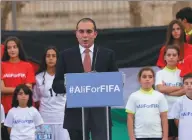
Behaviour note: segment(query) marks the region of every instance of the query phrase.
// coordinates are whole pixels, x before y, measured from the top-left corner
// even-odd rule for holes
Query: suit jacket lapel
[[[75,55],[73,56],[76,56],[76,64],[77,66],[76,67],[80,69],[81,72],[84,72],[84,70],[81,56],[79,47],[78,46],[75,50]]]
[[[98,46],[95,45],[94,48],[92,62],[92,71],[96,70],[96,62],[94,62],[98,60],[95,60],[99,57],[97,56],[96,58],[96,55],[98,55]]]

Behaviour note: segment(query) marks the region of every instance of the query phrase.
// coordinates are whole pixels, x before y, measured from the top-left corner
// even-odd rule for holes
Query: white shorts
[[[47,136],[50,138],[45,138],[46,136],[43,138],[42,139],[42,140],[46,139],[44,140],[70,140],[70,137],[68,132],[67,129],[64,129],[62,124],[45,124],[47,125],[43,125],[39,126],[39,130],[36,130],[39,131],[44,132],[48,134],[48,136],[50,132],[51,136],[52,137]],[[37,133],[38,136],[38,132]],[[43,137],[42,135],[41,137]]]

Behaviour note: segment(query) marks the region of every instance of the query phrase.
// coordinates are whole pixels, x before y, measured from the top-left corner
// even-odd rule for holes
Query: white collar
[[[80,52],[82,54],[83,54],[86,48],[85,48],[79,44]],[[89,48],[89,49],[93,54],[94,44]]]

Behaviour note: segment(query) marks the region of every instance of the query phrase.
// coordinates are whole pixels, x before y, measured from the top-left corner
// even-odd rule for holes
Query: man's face
[[[94,26],[92,22],[88,21],[83,21],[79,23],[76,31],[76,36],[80,45],[86,48],[87,48],[91,47],[94,43],[94,41],[97,35],[97,33],[94,29]]]
[[[182,24],[184,27],[185,29],[186,27],[187,20],[185,19],[181,20],[183,19],[178,19]]]

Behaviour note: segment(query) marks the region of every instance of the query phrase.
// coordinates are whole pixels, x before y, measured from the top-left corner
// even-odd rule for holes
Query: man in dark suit
[[[65,50],[61,53],[59,58],[57,62],[55,78],[53,82],[53,90],[57,93],[66,93],[66,90],[64,86],[64,74],[69,73],[80,73],[93,71],[102,72],[107,72],[118,71],[118,69],[115,60],[115,55],[113,51],[109,49],[100,47],[94,44],[94,41],[97,36],[96,25],[92,19],[88,18],[83,18],[77,23],[76,28],[76,36],[79,43],[79,46]],[[96,107],[94,108],[85,108],[85,130],[86,140],[89,140],[89,132],[91,132],[92,140],[107,140],[107,132],[106,123],[107,125],[106,116],[106,107]],[[67,129],[69,133],[71,140],[83,140],[82,123],[82,108],[67,108],[66,106],[65,112],[64,123],[63,127]],[[109,107],[109,136],[111,140],[111,131],[112,123],[110,111]]]

